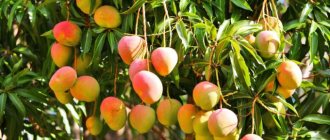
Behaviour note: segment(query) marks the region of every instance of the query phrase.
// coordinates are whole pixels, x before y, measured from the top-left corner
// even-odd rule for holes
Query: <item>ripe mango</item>
[[[54,43],[51,48],[51,55],[53,62],[57,65],[55,66],[61,67],[65,66],[70,62],[72,55],[72,48],[64,46],[58,43]]]
[[[151,60],[154,67],[158,74],[162,76],[167,76],[173,70],[176,65],[178,61],[178,55],[176,51],[172,48],[166,47],[161,47],[154,50],[151,55]]]
[[[55,92],[63,92],[68,90],[73,86],[77,79],[77,74],[75,70],[71,67],[69,66],[65,66],[63,67],[62,67],[55,72],[51,78],[49,84],[50,88]]]
[[[93,14],[95,12],[96,8],[97,8],[102,4],[102,0],[93,0],[94,1],[94,5],[92,11],[91,11],[90,7],[91,9],[91,4],[92,4],[91,2],[92,0],[76,0],[76,4],[77,6],[83,13],[88,14]]]
[[[247,135],[243,136],[241,140],[263,140],[261,137],[255,134],[245,134]]]
[[[145,40],[138,36],[124,36],[119,40],[118,45],[118,52],[124,63],[129,64],[134,60],[139,58],[141,59],[145,56],[147,49],[146,45],[145,44]]]
[[[211,115],[213,111],[199,111],[195,116],[194,120],[193,121],[193,129],[196,135],[203,136],[207,136],[212,134],[209,131],[208,126],[208,122],[209,118]]]
[[[136,59],[130,64],[129,69],[129,76],[131,81],[132,81],[134,76],[135,76],[135,74],[143,70],[148,70],[148,60],[146,59]]]
[[[71,102],[73,98],[70,93],[66,92],[54,92],[55,96],[60,103],[65,104],[70,103]]]
[[[100,134],[101,130],[102,132],[103,125],[101,120],[95,116],[90,116],[92,117],[88,117],[86,121],[86,127],[89,132],[93,135],[97,135]]]
[[[116,131],[124,127],[125,124],[127,119],[126,107],[124,103],[119,99],[115,97],[106,97],[102,102],[100,108],[101,115],[104,119],[105,121],[112,130]]]
[[[153,126],[156,120],[156,114],[153,108],[149,107],[150,106],[140,105],[135,105],[137,106],[133,107],[129,115],[129,121],[132,127],[138,131],[140,133],[145,133],[149,131]]]
[[[182,106],[181,106],[178,112],[177,118],[178,118],[179,125],[181,129],[183,132],[188,134],[193,133],[193,119],[194,119],[197,112],[198,112],[198,108],[192,104],[186,104]]]
[[[145,70],[141,71],[136,74],[135,75],[132,82],[134,91],[135,91],[142,101],[148,104],[152,104],[156,102],[161,98],[163,90],[163,86],[161,81],[160,80],[154,73],[147,71],[143,71]]]
[[[157,110],[157,118],[159,122],[165,126],[169,127],[170,125],[174,125],[177,121],[177,117],[179,108],[182,106],[180,102],[178,100],[174,99],[165,99],[161,101],[160,102],[158,106],[156,112]]]
[[[53,29],[53,33],[54,37],[59,44],[66,46],[77,46],[79,43],[81,39],[82,32],[78,25],[70,21],[63,21],[61,22],[56,24]]]
[[[217,109],[217,110],[213,112],[209,118],[208,123],[208,128],[210,132],[213,136],[219,137],[223,137],[228,135],[233,132],[236,128],[238,123],[238,120],[236,114],[232,111],[228,109],[224,108],[220,108],[222,109]]]
[[[263,58],[271,58],[275,56],[278,50],[280,43],[280,39],[276,32],[274,31],[262,31],[258,33],[255,40],[256,47],[258,50],[260,54]]]
[[[101,27],[108,28],[114,28],[118,27],[121,23],[121,17],[118,10],[115,7],[107,5],[105,5],[98,8],[97,9],[94,14],[94,17],[95,23]]]
[[[98,81],[94,78],[90,76],[80,76],[77,80],[73,87],[70,88],[70,91],[73,97],[74,97],[80,101],[92,102],[96,100],[99,95],[100,91],[100,87]]]
[[[277,69],[278,73],[277,75],[277,79],[279,83],[283,88],[290,89],[295,89],[299,87],[301,85],[302,81],[302,73],[298,65],[292,61],[288,60],[283,62],[282,62],[278,68]]]
[[[193,92],[193,98],[197,106],[201,107],[204,110],[210,110],[219,102],[220,96],[220,90],[217,86],[212,83],[207,81],[204,81],[199,83],[194,87]]]

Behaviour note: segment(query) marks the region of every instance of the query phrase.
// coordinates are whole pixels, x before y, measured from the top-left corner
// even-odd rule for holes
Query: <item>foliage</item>
[[[83,14],[76,6],[74,0],[36,0],[32,1],[24,0],[1,0],[0,6],[0,135],[6,135],[8,139],[14,139],[32,137],[43,137],[61,139],[74,138],[74,125],[79,125],[80,138],[84,135],[86,118],[92,114],[94,106],[98,107],[102,99],[109,96],[117,96],[123,100],[131,107],[141,102],[132,89],[128,74],[128,65],[122,62],[117,51],[117,43],[123,35],[137,34],[147,38],[149,51],[162,46],[172,47],[178,52],[179,61],[173,72],[168,77],[161,77],[164,88],[169,90],[162,95],[177,99],[184,103],[191,102],[193,85],[205,80],[211,81],[221,87],[223,101],[220,106],[232,109],[238,115],[240,136],[253,132],[259,135],[263,135],[263,139],[298,139],[302,138],[325,139],[330,137],[330,77],[329,60],[330,46],[330,21],[328,17],[330,13],[330,1],[310,1],[304,0],[278,1],[276,5],[278,12],[274,12],[275,6],[269,0],[269,7],[272,14],[277,13],[283,25],[281,36],[280,59],[266,60],[261,58],[256,50],[244,37],[250,34],[256,34],[262,30],[262,26],[256,23],[262,10],[263,0],[233,0],[229,1],[219,0],[206,1],[194,0],[147,0],[123,1],[119,0],[103,1],[103,5],[114,5],[122,14],[122,23],[120,28],[106,29],[96,25],[92,15]],[[76,101],[71,104],[62,105],[58,102],[48,86],[48,81],[56,68],[50,57],[50,46],[54,41],[51,30],[55,24],[67,18],[78,24],[83,31],[83,37],[79,51],[83,54],[88,54],[92,55],[92,61],[88,74],[96,78],[101,86],[101,95],[95,103],[85,103]],[[283,59],[295,60],[299,64],[304,73],[304,81],[292,97],[286,100],[277,94],[263,91],[266,85],[276,74],[276,68]],[[165,128],[157,122],[153,132],[140,136],[151,139],[161,137],[171,139],[181,139],[185,136],[177,127]],[[276,109],[265,96],[274,94],[287,107],[285,119],[281,114],[275,114]],[[269,120],[264,120],[262,115],[270,112],[271,119],[275,122],[275,127],[271,128],[264,127]],[[109,128],[103,127],[102,133],[96,137],[103,138],[109,131],[113,134]],[[142,11],[145,5],[145,19]],[[161,134],[160,130],[168,133],[165,135]],[[95,112],[99,115],[99,107]],[[139,135],[132,130],[134,136]],[[152,105],[153,109],[158,105]]]

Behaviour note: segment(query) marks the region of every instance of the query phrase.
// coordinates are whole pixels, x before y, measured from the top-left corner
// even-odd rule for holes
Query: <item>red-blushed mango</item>
[[[292,61],[288,60],[283,62],[282,62],[278,68],[277,69],[278,73],[277,75],[277,79],[280,85],[284,88],[289,89],[293,89],[297,88],[301,85],[302,81],[302,73],[298,65]]]
[[[237,129],[232,133],[231,133],[228,135],[223,137],[219,137],[215,136],[212,138],[215,140],[238,140],[239,138],[239,131]]]
[[[160,102],[158,106],[156,112],[157,110],[157,118],[159,122],[165,126],[169,127],[170,125],[174,125],[177,121],[178,120],[177,117],[179,108],[183,105],[177,100],[175,99],[165,99],[161,101]]]
[[[64,46],[58,43],[54,43],[53,45],[52,43],[51,50],[51,56],[53,61],[56,65],[56,66],[60,67],[65,66],[68,64],[71,59],[72,53],[72,48]]]
[[[148,70],[148,60],[146,59],[136,59],[130,64],[129,68],[129,72],[128,70],[130,79],[132,82],[134,75],[135,77],[135,74],[143,70]]]
[[[193,121],[193,129],[196,135],[203,136],[211,135],[210,131],[209,133],[208,124],[208,122],[210,115],[211,117],[212,111],[199,111],[198,114],[197,112]]]
[[[63,67],[62,67],[55,72],[51,78],[49,84],[50,88],[55,92],[63,92],[68,90],[73,86],[77,79],[77,74],[75,70],[71,67],[69,66],[65,66]]]
[[[140,105],[135,105],[137,106],[133,107],[129,115],[129,121],[132,127],[138,131],[140,133],[145,133],[149,131],[153,126],[156,120],[156,114],[153,108],[149,107],[150,106]]]
[[[91,61],[91,56],[89,55],[82,55],[84,56],[80,56],[75,60],[77,61],[73,62],[73,66],[76,70],[78,75],[81,75],[85,74],[88,68]]]
[[[129,64],[134,60],[140,58],[142,59],[145,56],[147,48],[145,42],[145,40],[138,36],[124,36],[119,40],[118,45],[118,52],[124,63]]]
[[[112,130],[116,131],[124,127],[127,119],[127,115],[126,108],[125,104],[119,99],[115,97],[106,97],[102,102],[100,108],[101,115],[104,119],[105,121]]]
[[[276,91],[277,93],[285,98],[289,98],[290,97],[294,94],[295,90],[296,89],[287,89],[281,86],[279,86]]]
[[[88,117],[86,121],[86,127],[89,132],[93,135],[97,135],[101,133],[99,132],[101,132],[103,127],[102,122],[100,119],[94,116],[90,116],[92,117]]]
[[[53,29],[53,33],[54,37],[58,43],[59,43],[65,46],[74,46],[78,45],[81,39],[81,36],[82,32],[78,25],[70,21],[63,21],[61,22],[56,24]]]
[[[260,136],[253,134],[245,134],[247,135],[243,136],[241,140],[263,140]]]
[[[219,137],[223,137],[228,135],[231,133],[233,133],[237,126],[238,122],[238,120],[236,114],[232,111],[228,109],[224,108],[220,109],[218,109],[211,114],[208,121],[208,128],[210,132],[213,136]]]
[[[263,58],[271,58],[275,56],[278,50],[280,43],[280,39],[276,32],[274,31],[260,31],[256,37],[255,41],[256,47],[258,50],[260,54]]]
[[[65,104],[70,103],[73,99],[73,98],[70,93],[63,91],[65,92],[60,92],[62,91],[58,92],[54,92],[55,96],[60,103]]]
[[[73,87],[69,89],[71,90],[70,91],[73,97],[74,97],[80,101],[84,101],[89,102],[95,101],[99,95],[100,91],[100,87],[98,81],[94,78],[90,76],[79,76],[77,80]]]
[[[195,140],[213,140],[213,136],[211,134],[203,135],[197,135],[196,133],[195,138]]]
[[[95,12],[96,8],[97,8],[102,4],[102,0],[94,0],[94,5],[92,11],[91,8],[92,0],[76,0],[76,4],[77,6],[83,13],[88,14],[93,14]]]
[[[179,125],[180,127],[183,132],[188,134],[193,133],[193,119],[194,119],[197,112],[198,112],[198,108],[192,104],[186,104],[182,106],[181,106],[178,112],[178,116],[177,114]]]
[[[116,8],[112,6],[106,5],[100,7],[95,11],[94,16],[95,23],[101,27],[110,28],[114,28],[118,27],[121,23],[121,18],[120,14]]]
[[[135,91],[142,101],[148,104],[152,104],[156,102],[161,98],[163,90],[163,86],[161,81],[154,73],[147,71],[143,71],[145,70],[141,71],[136,74],[135,75],[132,82],[134,91]]]
[[[178,55],[176,51],[172,48],[166,47],[161,47],[154,50],[151,55],[151,60],[153,65],[155,69],[159,75],[164,76],[168,75],[173,70],[176,65],[178,61]]]
[[[194,87],[193,92],[193,98],[197,106],[201,107],[204,110],[210,110],[219,102],[220,96],[220,90],[217,86],[212,83],[207,81],[204,81],[199,83]]]

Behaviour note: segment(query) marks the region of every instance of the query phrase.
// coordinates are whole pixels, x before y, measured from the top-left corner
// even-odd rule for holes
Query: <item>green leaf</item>
[[[16,2],[11,9],[8,19],[7,24],[8,29],[11,30],[12,28],[13,23],[14,19],[17,15],[14,14],[17,12],[20,5],[23,1],[21,0],[20,0],[16,1]]]
[[[83,54],[87,54],[90,50],[92,42],[92,29],[88,28],[83,40],[82,41]]]
[[[135,1],[135,2],[132,7],[131,7],[127,10],[121,13],[122,14],[131,14],[135,12],[141,7],[142,7],[143,4],[146,3],[146,0],[139,0]]]
[[[225,33],[224,35],[225,31],[229,25],[230,24],[230,20],[225,20],[220,26],[217,33],[216,41],[217,41],[224,37],[225,35]]]
[[[276,96],[274,96],[278,99],[279,99],[280,102],[284,104],[284,106],[288,107],[288,108],[294,112],[298,117],[299,115],[299,114],[295,108],[296,107],[294,107],[290,104],[286,102],[286,100],[280,97]]]
[[[231,0],[231,2],[235,4],[237,6],[246,10],[252,11],[251,7],[250,6],[247,2],[246,0]]]
[[[107,32],[100,34],[99,35],[96,39],[94,47],[93,55],[91,63],[92,61],[94,68],[99,65],[99,62],[101,58],[101,53],[105,43],[106,33]]]
[[[323,124],[330,125],[330,117],[329,115],[315,114],[310,114],[301,119],[303,121],[305,121],[319,124]]]
[[[261,113],[260,108],[259,109],[258,105],[255,105],[254,109],[254,113],[255,125],[256,134],[261,136],[263,132],[263,125]],[[265,123],[267,123],[266,121]]]
[[[189,47],[188,36],[187,30],[186,30],[184,22],[182,20],[178,20],[176,24],[176,30],[178,34],[180,39],[181,39],[183,44],[185,48],[188,48]]]
[[[310,50],[309,49],[310,57],[311,62],[314,62],[313,59],[314,61],[314,58],[316,55],[318,47],[318,36],[317,32],[314,32],[310,34],[308,38],[308,39]]]
[[[0,93],[0,123],[2,120],[2,118],[5,112],[6,102],[7,98],[7,94],[5,93]]]
[[[26,111],[25,107],[20,99],[17,95],[16,93],[9,93],[9,98],[14,106],[15,106],[19,113],[23,116],[25,116],[26,112]]]
[[[305,22],[305,21],[310,13],[312,12],[313,8],[313,7],[310,3],[306,3],[303,10],[302,10],[299,20],[299,22]]]
[[[107,37],[111,52],[112,53],[115,51],[113,50],[117,50],[118,45],[118,41],[116,37],[113,32],[109,32]]]
[[[52,30],[48,30],[50,31],[45,32],[42,34],[40,35],[43,36],[49,39],[54,39],[55,41],[55,38],[54,38]]]
[[[246,86],[246,90],[247,88],[248,90],[251,85],[250,75],[249,70],[246,64],[244,59],[240,53],[240,47],[237,41],[232,40],[231,43],[235,51],[234,56],[234,62],[235,68],[237,72],[239,78],[242,84],[243,84]]]
[[[299,20],[293,20],[284,25],[283,29],[285,30],[283,31],[287,31],[293,29],[298,29],[306,25],[307,24],[303,22],[299,22]]]
[[[180,0],[179,4],[179,8],[181,12],[185,11],[186,7],[190,4],[190,0]]]
[[[36,14],[36,10],[35,6],[30,2],[32,1],[29,1],[27,7],[28,5],[28,13],[29,19],[32,25],[32,27],[35,27],[36,19],[37,19]]]

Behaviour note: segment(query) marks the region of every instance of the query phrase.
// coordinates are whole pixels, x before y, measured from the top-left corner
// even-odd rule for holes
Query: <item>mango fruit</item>
[[[77,46],[81,40],[82,32],[78,25],[70,21],[63,21],[61,22],[56,24],[53,29],[53,33],[54,37],[59,44],[66,46]]]
[[[106,97],[102,102],[100,108],[101,115],[104,119],[107,124],[112,130],[116,131],[124,127],[127,119],[127,115],[126,108],[125,104],[119,99],[115,97]]]

